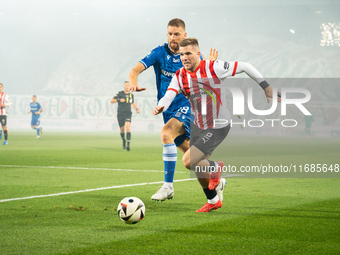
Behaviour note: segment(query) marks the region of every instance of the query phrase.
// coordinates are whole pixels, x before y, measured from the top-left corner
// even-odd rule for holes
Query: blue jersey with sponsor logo
[[[145,58],[140,61],[145,67],[146,69],[153,65],[156,77],[157,93],[157,100],[159,101],[165,94],[167,90],[172,78],[175,74],[177,70],[184,66],[181,62],[179,53],[175,54],[171,51],[167,43],[163,44],[165,45],[161,45],[151,51]],[[190,106],[189,102],[185,96],[181,93],[176,96],[174,100],[169,107],[166,112],[176,112],[180,108],[184,106]]]
[[[41,107],[41,105],[37,102],[35,103],[31,102],[30,105],[30,110],[32,114],[32,118],[40,118],[40,114],[35,114],[35,113],[40,111]]]

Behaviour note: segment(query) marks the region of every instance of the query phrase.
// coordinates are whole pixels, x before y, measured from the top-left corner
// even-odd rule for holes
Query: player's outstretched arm
[[[138,75],[145,70],[145,68],[143,64],[139,62],[130,72],[129,75],[129,81],[130,85],[129,90],[133,92],[138,92],[146,90],[146,88],[142,88],[138,86],[138,81],[137,83],[138,77]]]
[[[219,70],[222,70],[222,74],[221,76],[223,79],[230,76],[234,76],[235,74],[239,74],[244,72],[251,78],[259,84],[264,91],[267,99],[268,104],[269,103],[271,98],[273,98],[273,89],[263,77],[259,71],[250,64],[246,62],[230,62],[229,64],[229,68],[227,69],[221,67],[221,64],[223,63],[224,67],[225,67],[226,62],[220,62],[219,65],[220,65]],[[279,91],[277,94],[277,101],[281,103],[281,94]]]
[[[113,98],[112,98],[110,102],[111,103],[117,103],[117,99]]]

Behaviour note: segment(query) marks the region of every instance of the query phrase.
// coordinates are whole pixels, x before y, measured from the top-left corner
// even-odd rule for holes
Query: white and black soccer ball
[[[143,202],[139,198],[135,197],[127,197],[123,199],[122,199],[119,204],[117,209],[119,218],[124,222],[128,224],[135,224],[137,223],[144,218],[145,214],[145,206]]]

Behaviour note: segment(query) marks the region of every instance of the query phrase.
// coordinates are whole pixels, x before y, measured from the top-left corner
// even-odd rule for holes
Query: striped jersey
[[[5,106],[3,107],[0,106],[0,115],[7,115],[8,109],[5,108],[9,106],[13,104],[12,103],[9,97],[6,93],[2,92],[0,95],[0,105],[3,104],[5,104]]]
[[[226,98],[224,89],[219,86],[224,79],[230,76],[234,76],[236,73],[238,62],[230,62],[202,60],[194,72],[190,72],[183,68],[177,71],[169,86],[168,90],[172,90],[177,93],[181,93],[188,98],[191,106],[191,112],[194,117],[194,124],[201,129],[214,128],[221,128],[227,126],[230,122],[230,114],[226,104]],[[214,120],[228,120],[221,125],[216,126]]]

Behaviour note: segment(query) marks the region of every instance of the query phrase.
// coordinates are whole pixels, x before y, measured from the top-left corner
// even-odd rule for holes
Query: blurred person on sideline
[[[129,90],[129,82],[125,80],[124,85],[124,90],[120,91],[112,98],[110,102],[114,104],[114,103],[118,103],[117,115],[118,123],[120,129],[120,133],[123,143],[123,148],[130,152],[131,133],[130,129],[132,112],[131,109],[131,105],[139,115],[140,111],[136,105],[134,101],[134,96]],[[126,132],[126,139],[125,136],[125,130]]]

